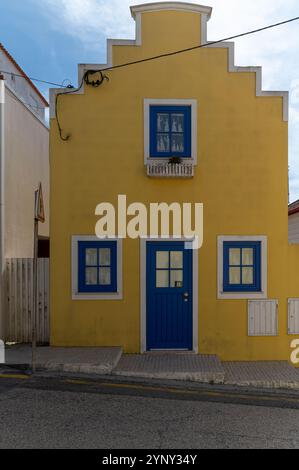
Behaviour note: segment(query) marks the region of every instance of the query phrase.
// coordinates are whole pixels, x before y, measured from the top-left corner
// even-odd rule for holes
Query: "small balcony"
[[[147,162],[147,176],[151,177],[160,178],[190,178],[194,177],[194,163],[180,163],[158,162]]]

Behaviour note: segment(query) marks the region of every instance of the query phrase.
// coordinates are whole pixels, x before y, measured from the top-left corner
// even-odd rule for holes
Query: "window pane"
[[[183,271],[181,270],[172,270],[171,273],[171,287],[174,288],[174,287],[179,288],[183,287]]]
[[[167,251],[157,251],[156,254],[156,266],[158,269],[169,268],[169,252]]]
[[[252,285],[253,283],[253,268],[242,268],[242,284],[248,284]]]
[[[158,132],[169,132],[169,114],[164,114],[158,113],[157,116],[157,128]]]
[[[169,152],[170,150],[170,140],[169,135],[165,134],[157,134],[157,151],[160,152]]]
[[[85,262],[86,266],[97,266],[97,249],[95,248],[88,248],[90,249],[86,249],[85,258]]]
[[[253,265],[253,248],[246,248],[242,249],[242,264],[245,265]]]
[[[238,265],[239,267],[241,264],[241,254],[240,256],[241,250],[238,248],[230,248],[229,251],[229,264],[232,266]]]
[[[184,152],[184,135],[182,134],[173,134],[171,138],[171,148],[172,152]]]
[[[100,263],[98,263],[102,266],[110,266],[111,262],[111,249],[109,248],[103,248],[99,249],[99,257]]]
[[[184,131],[184,114],[172,114],[172,132],[176,132],[183,133]]]
[[[173,251],[170,253],[171,267],[171,268],[175,268],[182,269],[183,267],[183,252],[181,251],[176,251],[178,252]]]
[[[165,288],[169,287],[169,271],[167,270],[157,270],[156,273],[156,287],[159,288]]]
[[[99,268],[99,284],[102,285],[110,285],[111,283],[111,269],[109,268]]]
[[[240,284],[241,281],[240,276],[240,268],[236,268],[232,267],[234,268],[229,268],[229,283],[233,285],[237,285]]]
[[[86,268],[85,273],[85,284],[88,285],[96,285],[98,284],[97,275],[97,268]]]

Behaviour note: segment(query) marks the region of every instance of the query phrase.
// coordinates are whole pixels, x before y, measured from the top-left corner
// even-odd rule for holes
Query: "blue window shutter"
[[[261,242],[230,242],[223,242],[223,292],[261,292]],[[242,267],[253,267],[253,284],[244,284],[242,281]],[[243,264],[242,257],[242,250],[246,248],[253,248],[253,264],[248,266]],[[229,253],[232,248],[240,248],[240,264],[238,265],[230,266]],[[240,284],[230,284],[230,268],[232,267],[240,269]]]
[[[78,290],[82,293],[94,293],[117,292],[117,241],[80,241],[78,244]],[[98,250],[102,248],[106,248],[110,249],[110,265],[101,265],[100,262],[99,256],[97,253],[97,264],[90,267],[97,269],[97,283],[89,286],[86,281],[86,249],[94,248]],[[110,284],[104,285],[100,283],[99,274],[100,267],[110,269]]]
[[[150,108],[150,130],[149,128],[150,136],[150,157],[159,158],[169,158],[173,156],[177,156],[183,158],[192,158],[192,137],[191,106],[158,106],[152,105]],[[170,144],[169,151],[164,151],[162,152],[158,150],[158,138],[157,117],[159,113],[170,115],[170,126],[169,131],[161,133],[168,137]],[[183,132],[172,132],[171,125],[172,114],[183,114],[184,118],[184,127]],[[171,146],[171,139],[173,134],[179,134],[183,135],[184,151],[172,151]]]

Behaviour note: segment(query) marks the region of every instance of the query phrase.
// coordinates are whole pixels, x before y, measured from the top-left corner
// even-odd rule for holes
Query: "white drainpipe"
[[[5,143],[5,83],[4,78],[0,73],[0,339],[4,340],[5,335],[4,310],[5,306],[4,297],[4,271],[5,267],[4,258],[4,185]]]

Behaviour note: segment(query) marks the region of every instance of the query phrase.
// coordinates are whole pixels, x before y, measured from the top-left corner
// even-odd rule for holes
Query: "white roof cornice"
[[[165,10],[169,10],[186,11],[204,14],[207,15],[207,19],[209,20],[211,16],[212,12],[212,7],[204,6],[196,4],[191,3],[179,2],[160,2],[156,3],[151,3],[136,5],[130,7],[132,17],[135,19],[136,18],[136,14],[146,12],[158,11]]]

